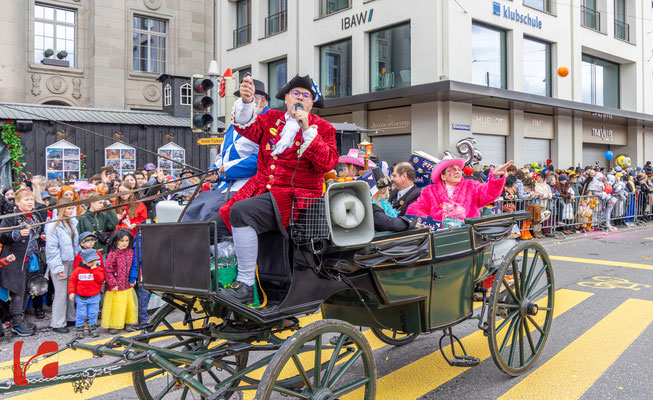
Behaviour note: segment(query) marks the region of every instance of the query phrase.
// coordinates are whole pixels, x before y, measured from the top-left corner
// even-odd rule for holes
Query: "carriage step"
[[[447,360],[451,366],[458,367],[472,367],[476,366],[481,363],[479,358],[471,356],[457,356],[456,358]]]

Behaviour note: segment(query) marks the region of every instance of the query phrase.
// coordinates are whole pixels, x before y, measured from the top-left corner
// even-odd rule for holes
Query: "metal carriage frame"
[[[442,332],[440,350],[450,366],[469,367],[481,361],[468,354],[451,327],[473,318],[487,337],[493,361],[505,373],[514,377],[531,368],[541,353],[551,328],[555,290],[551,262],[544,248],[532,241],[508,246],[498,241],[507,235],[515,222],[529,217],[525,212],[470,219],[462,227],[431,232],[427,229],[377,234],[371,243],[350,248],[309,245],[297,246],[281,234],[265,234],[260,237],[258,270],[261,288],[268,293],[267,305],[259,310],[237,302],[213,288],[209,271],[211,238],[216,236],[214,222],[142,225],[143,286],[162,297],[166,305],[152,316],[149,327],[134,337],[118,336],[105,344],[92,346],[74,339],[67,347],[89,351],[96,356],[110,356],[117,360],[105,366],[69,371],[48,379],[37,373],[27,379],[31,388],[72,381],[77,391],[89,388],[95,377],[132,373],[135,391],[140,399],[164,398],[176,390],[176,397],[185,398],[192,392],[206,399],[231,399],[238,391],[256,390],[256,399],[269,399],[276,393],[295,398],[335,399],[354,391],[367,400],[376,397],[376,369],[372,350],[364,335],[355,326],[368,326],[381,341],[396,346],[407,344],[423,333]],[[323,319],[302,327],[298,317],[320,309]],[[0,393],[23,389],[6,380],[0,383]],[[169,382],[161,388],[151,382],[165,375]],[[481,301],[480,312],[474,315],[474,301]],[[175,321],[177,310],[184,316],[181,324]],[[506,246],[501,255],[494,250]],[[164,340],[165,346],[152,343]]]

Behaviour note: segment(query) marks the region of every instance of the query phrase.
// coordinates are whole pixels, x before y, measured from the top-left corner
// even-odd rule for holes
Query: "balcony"
[[[265,37],[270,36],[287,30],[287,11],[285,10],[278,13],[269,16],[265,18]]]
[[[614,37],[625,41],[630,42],[630,34],[629,30],[630,30],[629,24],[619,20],[615,19],[614,22]]]
[[[600,24],[600,13],[593,9],[581,5],[581,22],[582,26],[598,31],[601,31]]]
[[[238,28],[233,31],[233,48],[248,44],[251,42],[251,23],[250,25],[246,25]]]

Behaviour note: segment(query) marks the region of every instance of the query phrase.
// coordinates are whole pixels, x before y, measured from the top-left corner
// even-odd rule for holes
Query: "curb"
[[[627,232],[635,232],[639,231],[653,228],[653,224],[648,223],[644,225],[619,229],[613,232],[599,231],[593,232],[589,235],[585,234],[576,234],[567,236],[563,239],[549,238],[544,239],[537,242],[544,245],[558,243],[562,243],[584,239],[592,239],[596,237],[600,237]]]

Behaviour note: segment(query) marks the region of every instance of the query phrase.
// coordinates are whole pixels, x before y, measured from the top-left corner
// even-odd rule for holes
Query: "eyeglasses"
[[[449,175],[454,175],[463,171],[460,168],[456,167],[450,167],[446,169],[445,173]]]
[[[290,93],[292,96],[298,99],[301,98],[304,100],[311,100],[313,96],[310,92],[301,92],[297,90],[292,90]]]

